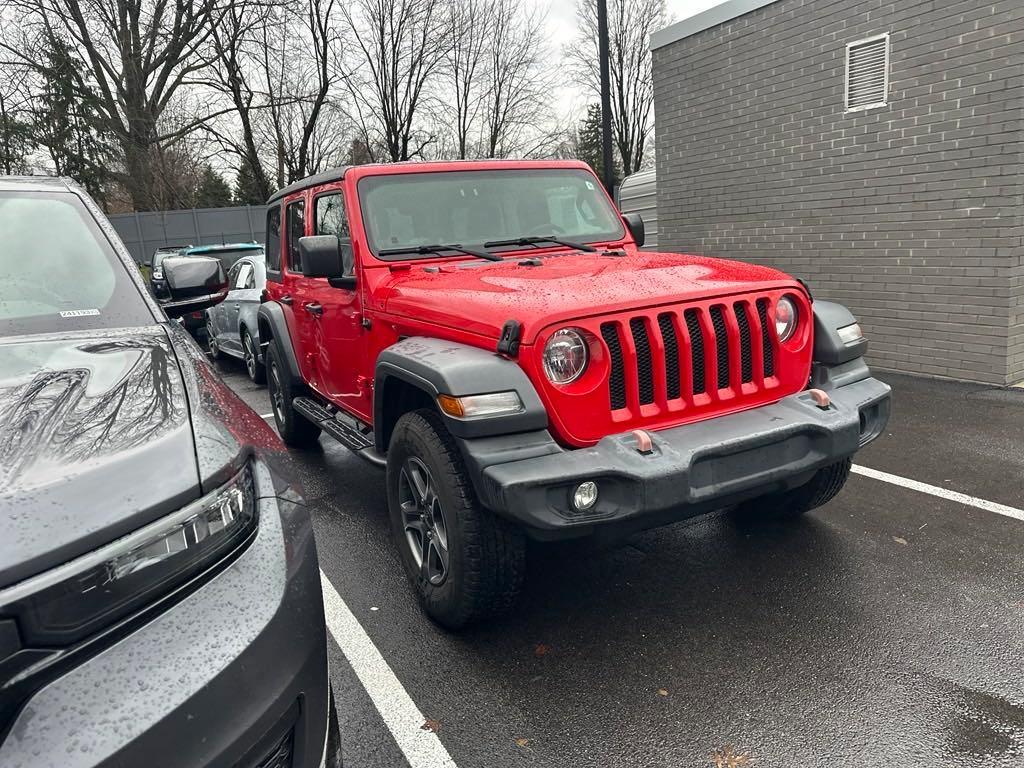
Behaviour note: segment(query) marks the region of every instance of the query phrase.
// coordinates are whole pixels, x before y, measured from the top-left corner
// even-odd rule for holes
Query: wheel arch
[[[374,386],[374,425],[375,447],[379,453],[385,452],[398,419],[407,411],[428,407],[440,414],[453,437],[465,439],[531,431],[547,428],[547,413],[535,389],[524,371],[514,362],[486,350],[459,343],[421,337],[409,337],[383,350],[377,361]],[[477,419],[459,419],[443,413],[437,405],[437,395],[463,396],[515,390],[523,404],[523,409],[517,413]]]
[[[263,302],[257,312],[257,332],[259,339],[259,347],[264,360],[267,360],[267,349],[270,344],[274,344],[280,359],[287,370],[285,372],[293,386],[302,387],[306,384],[302,378],[282,308],[275,302]]]

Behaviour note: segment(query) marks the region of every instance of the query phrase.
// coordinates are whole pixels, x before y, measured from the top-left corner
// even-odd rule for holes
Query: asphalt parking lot
[[[515,613],[491,625],[454,636],[438,629],[418,611],[389,537],[382,473],[324,437],[320,451],[292,453],[314,518],[322,571],[340,598],[326,606],[333,635],[332,668],[347,766],[377,768],[396,766],[634,766],[674,768],[696,766],[1024,766],[1024,392],[882,374],[894,386],[894,413],[886,435],[856,457],[860,470],[837,499],[793,526],[742,527],[720,513],[632,537],[609,548],[573,544],[532,548],[524,597]],[[266,390],[249,383],[239,362],[218,363],[227,382],[261,415],[271,413]]]

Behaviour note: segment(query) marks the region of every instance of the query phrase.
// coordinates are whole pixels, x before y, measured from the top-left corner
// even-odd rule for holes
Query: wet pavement
[[[701,766],[929,766],[1024,767],[1024,522],[856,474],[836,500],[795,524],[743,527],[723,512],[645,533],[602,549],[578,543],[531,547],[525,592],[516,613],[458,636],[436,628],[417,610],[389,536],[382,474],[325,437],[320,450],[293,453],[314,517],[322,568],[426,718],[437,721],[438,736],[458,766],[630,766],[658,768]],[[1024,393],[881,374],[894,386],[894,414],[886,435],[858,456],[857,464],[1019,508],[1024,507]],[[387,727],[337,646],[333,646],[332,670],[348,767],[407,766]],[[270,414],[266,390],[248,383],[240,363],[220,362],[225,379],[260,414]]]

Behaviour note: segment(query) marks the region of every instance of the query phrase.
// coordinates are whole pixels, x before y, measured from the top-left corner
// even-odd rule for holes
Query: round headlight
[[[792,336],[797,326],[797,308],[793,301],[787,297],[783,297],[775,304],[774,318],[775,328],[777,336],[780,342],[785,342]]]
[[[577,379],[583,373],[587,366],[589,354],[586,342],[582,335],[576,330],[569,328],[564,328],[557,331],[550,337],[545,346],[543,356],[543,365],[545,373],[552,383],[562,385],[567,384]]]

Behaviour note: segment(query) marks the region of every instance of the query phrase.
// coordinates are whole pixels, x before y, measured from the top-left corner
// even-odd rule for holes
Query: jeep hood
[[[677,254],[634,251],[624,256],[557,252],[539,256],[526,253],[498,262],[459,261],[442,264],[418,262],[407,269],[393,271],[388,281],[385,308],[388,313],[460,329],[497,339],[506,320],[514,319],[523,323],[523,343],[531,343],[536,334],[547,325],[596,315],[783,286],[797,285],[791,277],[774,269],[740,262]],[[536,266],[523,265],[532,256]]]
[[[164,329],[156,326],[83,335],[29,336],[0,340],[0,588],[67,561],[127,533],[199,496],[199,477],[185,391],[176,358]]]

